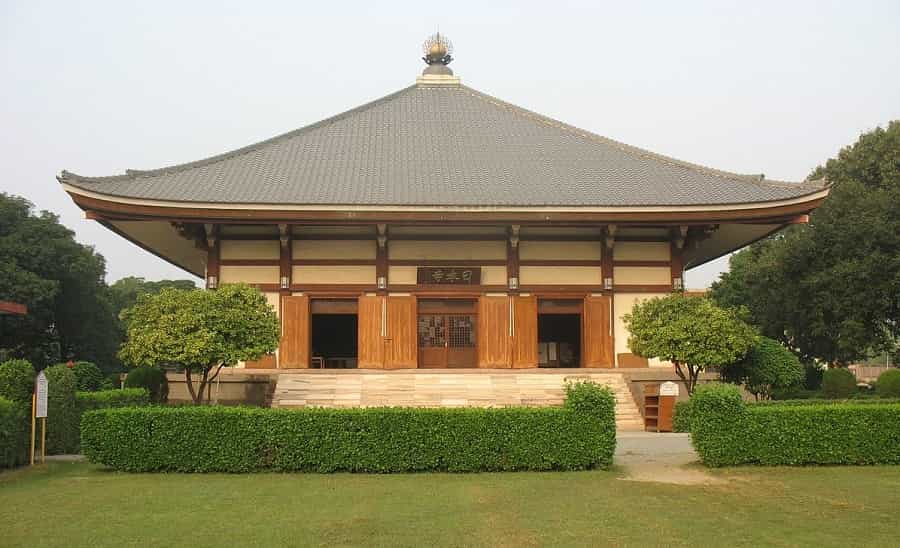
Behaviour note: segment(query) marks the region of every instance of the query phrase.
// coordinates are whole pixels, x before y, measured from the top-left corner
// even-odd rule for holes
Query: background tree
[[[678,375],[685,384],[689,394],[693,393],[700,372],[705,368],[730,364],[743,358],[755,341],[756,335],[755,330],[741,320],[735,311],[720,308],[706,297],[686,296],[682,293],[674,293],[666,297],[649,299],[635,306],[630,314],[624,315],[624,320],[631,334],[628,341],[629,348],[638,355],[672,362]]]
[[[216,291],[164,289],[156,295],[145,294],[139,298],[137,304],[124,312],[127,329],[127,339],[120,352],[122,360],[134,366],[156,366],[175,364],[183,366],[189,391],[195,404],[203,403],[206,386],[216,379],[223,367],[235,365],[239,361],[254,360],[274,350],[278,345],[279,327],[275,312],[258,290],[245,285],[226,285]],[[199,385],[195,387],[193,381],[193,373],[200,373]]]
[[[38,368],[71,357],[92,361],[106,368],[115,361],[115,353],[122,335],[106,293],[104,259],[91,248],[75,241],[73,232],[59,223],[57,216],[45,211],[34,213],[32,204],[23,198],[0,193],[0,299],[23,303],[28,306],[28,316],[4,318],[0,327],[0,346],[8,356],[27,358]]]
[[[759,337],[743,360],[722,367],[721,371],[723,379],[736,384],[742,384],[758,399],[770,399],[775,390],[789,390],[800,387],[804,380],[805,374],[804,369],[796,355],[776,340],[765,337]]]
[[[824,177],[833,185],[830,197],[811,215],[809,224],[796,226],[773,237],[759,242],[732,256],[729,270],[712,286],[711,297],[725,307],[747,307],[749,320],[765,335],[780,341],[797,352],[804,361],[818,359],[834,365],[843,365],[864,358],[871,352],[890,352],[896,361],[900,359],[900,192],[900,121],[892,121],[886,129],[879,128],[865,134],[854,144],[841,150],[837,158],[829,160],[810,175],[811,180]]]
[[[188,279],[148,281],[141,277],[129,276],[118,280],[109,286],[109,293],[114,312],[118,316],[124,310],[136,304],[139,297],[144,294],[158,294],[162,289],[169,288],[187,290],[197,289],[197,284],[193,281]]]

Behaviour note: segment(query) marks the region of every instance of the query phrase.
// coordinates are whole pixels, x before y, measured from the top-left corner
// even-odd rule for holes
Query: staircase
[[[270,406],[284,408],[311,407],[364,407],[387,406],[410,407],[468,407],[533,406],[562,405],[564,397],[564,386],[567,380],[588,380],[609,386],[616,396],[616,423],[619,430],[643,430],[643,419],[623,376],[617,373],[570,370],[457,370],[453,371],[411,370],[380,371],[374,370],[340,370],[334,371],[313,370],[306,372],[280,373]]]

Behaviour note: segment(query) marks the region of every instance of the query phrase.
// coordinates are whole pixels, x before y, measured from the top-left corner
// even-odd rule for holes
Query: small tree
[[[631,334],[628,341],[629,348],[636,354],[648,358],[657,358],[672,362],[679,377],[684,383],[689,394],[693,393],[699,374],[704,368],[732,363],[742,358],[757,338],[754,329],[740,319],[734,311],[719,308],[706,297],[686,296],[682,293],[674,293],[666,297],[650,299],[635,306],[630,314],[624,315],[624,320]]]
[[[127,339],[118,354],[123,361],[134,366],[160,366],[168,364],[183,365],[188,389],[195,404],[202,403],[206,386],[217,378],[223,367],[235,365],[239,361],[255,360],[267,353],[274,351],[278,343],[279,330],[278,321],[273,309],[259,291],[246,285],[228,285],[214,291],[163,289],[159,294],[141,296],[136,305],[124,313],[127,329]],[[200,373],[199,385],[195,388],[192,373]]]
[[[747,390],[758,399],[770,399],[774,390],[788,390],[799,387],[803,383],[805,375],[804,369],[796,355],[777,341],[766,337],[759,337],[744,360],[722,368],[722,375],[724,379],[737,384],[744,384]]]

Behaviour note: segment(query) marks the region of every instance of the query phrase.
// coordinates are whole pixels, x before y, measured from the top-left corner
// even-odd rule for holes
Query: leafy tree
[[[794,227],[753,245],[731,257],[730,271],[713,284],[711,295],[721,306],[747,308],[750,320],[765,335],[780,341],[797,352],[804,361],[820,360],[839,366],[864,358],[870,352],[889,352],[900,360],[900,194],[900,121],[893,121],[887,126],[862,135],[856,143],[840,151],[839,155],[814,171],[809,178],[825,178],[833,185],[830,197],[811,215],[809,224]]]
[[[23,198],[0,193],[0,299],[22,303],[28,306],[28,316],[3,318],[0,334],[0,348],[6,349],[4,355],[29,359],[38,368],[71,356],[106,365],[114,361],[121,334],[106,292],[104,259],[91,248],[75,241],[73,232],[59,223],[57,215],[44,211],[35,214],[32,204]]]
[[[223,367],[235,365],[239,361],[254,360],[274,350],[278,344],[279,328],[275,312],[260,292],[246,285],[227,285],[215,291],[164,289],[156,295],[145,294],[139,298],[137,304],[123,312],[127,327],[127,339],[119,354],[123,361],[134,366],[158,366],[176,364],[183,366],[189,391],[195,404],[202,403],[207,385],[216,379]],[[192,376],[195,372],[200,374],[199,386],[195,387]]]
[[[197,287],[195,282],[187,279],[173,280],[148,281],[141,277],[130,276],[118,280],[109,286],[109,293],[114,312],[118,316],[124,310],[134,305],[142,294],[158,294],[162,289],[171,288],[185,290],[191,290]]]
[[[745,359],[730,365],[724,366],[721,370],[724,380],[738,384],[744,384],[747,390],[758,399],[770,399],[774,390],[787,390],[798,388],[803,382],[805,378],[805,371],[796,355],[777,341],[766,337],[759,337],[750,350]]]
[[[631,313],[623,316],[631,335],[628,341],[629,348],[637,355],[669,361],[674,364],[676,372],[685,384],[689,394],[693,393],[700,372],[705,368],[730,364],[742,358],[748,351],[756,338],[755,330],[739,318],[736,312],[718,307],[706,297],[687,296],[682,293],[674,293],[666,297],[650,299],[635,306]]]

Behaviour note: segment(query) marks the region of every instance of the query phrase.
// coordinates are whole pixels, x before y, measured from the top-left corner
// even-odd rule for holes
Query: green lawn
[[[900,508],[900,467],[750,468],[716,470],[711,473],[730,479],[725,485],[683,486],[623,481],[619,472],[471,474],[369,475],[260,474],[252,475],[135,475],[111,472],[86,464],[53,464],[34,470],[23,469],[0,474],[0,546],[191,546],[404,545],[408,546],[667,545],[887,546],[896,542],[897,513]]]

